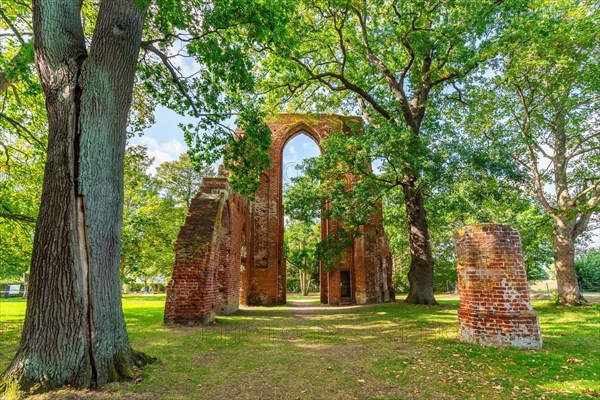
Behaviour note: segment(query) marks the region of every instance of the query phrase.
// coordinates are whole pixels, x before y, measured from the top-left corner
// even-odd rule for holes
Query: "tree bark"
[[[574,222],[568,224],[561,220],[554,223],[553,234],[554,249],[553,253],[554,259],[559,301],[562,304],[574,306],[587,303],[580,291],[577,277],[575,269],[575,263],[574,242],[575,240],[573,228]]]
[[[579,305],[586,302],[580,292],[575,267],[574,243],[578,233],[584,230],[588,220],[585,215],[579,216],[580,226],[576,229],[578,220],[575,205],[569,192],[568,181],[567,142],[567,136],[565,131],[566,121],[566,114],[559,105],[556,112],[555,124],[553,128],[554,138],[554,153],[552,160],[554,167],[554,179],[556,199],[559,208],[564,215],[554,215],[553,236],[554,248],[553,252],[558,290],[559,302],[568,305]],[[574,217],[569,217],[569,213],[575,213]]]
[[[49,126],[48,149],[40,211],[36,227],[26,316],[20,345],[0,384],[26,390],[46,390],[66,385],[80,388],[103,385],[108,382],[133,377],[133,358],[127,335],[120,299],[119,256],[123,199],[123,162],[126,134],[126,126],[145,13],[128,0],[106,0],[101,3],[88,57],[81,22],[81,1],[33,0],[33,15],[36,64],[46,99]]]
[[[405,301],[411,304],[424,304],[433,305],[437,304],[433,291],[433,278],[434,264],[430,244],[430,240],[423,195],[421,191],[415,184],[416,178],[412,176],[407,176],[402,184],[404,196],[408,229],[408,238],[411,257],[411,262],[408,275],[409,285],[409,293]]]

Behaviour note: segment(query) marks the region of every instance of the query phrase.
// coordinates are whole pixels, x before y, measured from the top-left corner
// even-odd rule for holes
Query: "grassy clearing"
[[[600,397],[600,304],[579,308],[558,307],[539,301],[533,303],[541,318],[544,345],[543,351],[526,351],[486,348],[458,343],[456,339],[458,301],[442,298],[440,307],[412,306],[401,303],[331,309],[319,306],[317,297],[287,299],[294,302],[308,301],[308,307],[245,308],[232,316],[219,318],[217,324],[206,327],[167,327],[162,324],[164,296],[129,296],[124,299],[124,308],[133,347],[160,359],[141,372],[142,382],[113,384],[98,391],[78,392],[77,397],[104,399],[230,399],[234,398],[293,399],[412,398],[434,399],[455,398],[573,398]],[[5,368],[16,348],[25,305],[22,300],[0,300],[0,369]],[[73,391],[63,390],[49,395],[39,395],[36,399],[73,398]]]

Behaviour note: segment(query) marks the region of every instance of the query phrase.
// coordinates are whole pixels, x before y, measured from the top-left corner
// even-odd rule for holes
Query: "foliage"
[[[298,271],[299,277],[299,285],[300,291],[303,295],[307,295],[310,289],[311,283],[315,276],[318,276],[320,261],[317,254],[318,244],[321,238],[321,228],[320,223],[312,224],[297,220],[290,220],[286,225],[284,235],[284,253],[286,260],[286,264]]]
[[[0,280],[19,279],[29,267],[33,242],[33,233],[37,216],[41,191],[44,158],[33,155],[30,147],[22,143],[14,145],[10,155],[10,160],[4,159],[5,163],[0,164]]]
[[[318,159],[305,159],[302,165],[296,167],[301,174],[292,178],[290,183],[284,187],[283,199],[284,213],[292,220],[301,221],[307,224],[312,224],[317,222],[321,217],[322,206],[320,192],[320,183],[313,174],[309,174],[310,170],[307,166],[315,163]]]
[[[560,300],[573,305],[581,302],[575,278],[573,248],[575,241],[587,228],[593,213],[600,209],[600,131],[598,127],[598,115],[600,79],[598,48],[600,41],[597,30],[600,19],[600,7],[593,1],[538,0],[531,3],[527,11],[515,19],[508,32],[510,39],[491,65],[480,69],[476,82],[466,86],[467,99],[463,113],[456,113],[459,124],[471,131],[473,139],[486,142],[491,146],[504,149],[516,165],[529,177],[527,186],[522,186],[524,193],[534,196],[548,217],[545,221],[553,227],[554,252]],[[459,93],[458,102],[464,102],[465,98]]]
[[[321,256],[319,252],[319,247],[321,240],[321,225],[320,220],[322,204],[318,195],[319,184],[308,175],[301,175],[293,178],[291,183],[284,188],[283,202],[286,219],[284,237],[284,252],[287,264],[298,271],[298,284],[300,293],[307,295],[313,280],[319,282],[319,272]],[[297,279],[293,278],[288,282],[288,288],[293,288]],[[311,163],[315,159],[309,159],[304,162]]]
[[[189,178],[195,175],[192,164],[186,161],[184,156],[179,161],[162,163],[156,170],[163,172],[163,177],[158,179],[149,174],[148,170],[154,160],[147,155],[147,149],[142,146],[132,146],[127,148],[125,167],[125,194],[121,249],[121,279],[129,282],[135,278],[142,280],[146,286],[148,282],[163,283],[170,277],[174,259],[173,246],[187,211],[187,192],[174,190],[184,188],[190,183]],[[170,175],[167,183],[164,178],[168,171],[172,174],[174,166],[180,169],[181,175]]]
[[[195,0],[188,2],[157,1],[156,7],[150,7],[142,47],[141,61],[138,67],[138,79],[141,86],[140,92],[145,93],[152,103],[161,104],[183,115],[187,114],[195,118],[198,123],[182,125],[192,162],[212,164],[222,156],[225,167],[230,171],[229,178],[236,191],[244,195],[251,195],[260,183],[259,174],[271,164],[267,154],[271,133],[265,123],[260,101],[255,95],[255,77],[252,72],[252,58],[250,51],[254,45],[274,43],[279,33],[274,21],[286,21],[285,8],[286,2],[260,2],[244,0],[208,3]],[[238,129],[235,133],[229,126],[234,122]]]
[[[40,86],[36,79],[33,63],[33,44],[28,23],[30,9],[27,3],[12,3],[0,7],[0,31],[2,35],[0,42],[0,280],[9,280],[20,279],[29,266],[31,250],[33,245],[33,232],[37,217],[45,157],[46,142],[45,133],[45,110]]]
[[[433,256],[437,266],[434,272],[434,289],[438,292],[443,292],[454,288],[457,280],[454,253],[453,232],[462,226],[483,223],[508,223],[520,231],[528,279],[533,280],[547,278],[546,269],[551,262],[552,252],[550,244],[551,232],[547,223],[547,217],[532,199],[522,194],[520,188],[523,184],[523,177],[515,172],[507,158],[500,149],[480,147],[476,142],[468,141],[457,132],[446,131],[454,136],[453,141],[445,141],[448,145],[439,151],[445,153],[443,166],[435,187],[428,193],[426,206],[429,211],[428,216]],[[411,261],[408,252],[408,240],[406,232],[405,211],[401,191],[391,192],[383,198],[383,211],[386,231],[396,267],[396,271],[394,280],[400,289],[405,289],[407,268],[403,268]]]
[[[579,283],[582,290],[596,292],[600,291],[600,251],[597,250],[591,251],[584,256],[576,260],[575,266]]]
[[[473,131],[473,136],[492,146],[503,149],[529,177],[529,193],[535,196],[551,218],[564,217],[570,221],[594,211],[597,201],[599,156],[600,132],[597,128],[598,90],[600,86],[597,51],[599,40],[596,27],[600,18],[600,8],[588,1],[570,2],[550,0],[539,0],[532,5],[530,12],[512,26],[513,42],[498,56],[493,70],[481,69],[479,79],[481,83],[471,88],[472,101],[460,116],[459,124]],[[556,195],[549,194],[546,186],[552,184],[556,189]]]
[[[215,173],[211,166],[204,164],[195,164],[191,162],[189,155],[185,153],[180,155],[178,160],[163,163],[157,167],[156,176],[157,182],[165,192],[164,194],[172,199],[180,206],[188,209],[194,196],[197,194],[201,186],[203,177],[215,176]]]

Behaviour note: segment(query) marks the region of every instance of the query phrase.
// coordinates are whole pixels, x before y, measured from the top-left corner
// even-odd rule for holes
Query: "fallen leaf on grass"
[[[143,380],[143,378],[141,377],[137,377],[134,382],[135,382],[135,384],[141,383]]]
[[[581,363],[584,361],[575,358],[571,356],[569,356],[567,360],[568,363]]]

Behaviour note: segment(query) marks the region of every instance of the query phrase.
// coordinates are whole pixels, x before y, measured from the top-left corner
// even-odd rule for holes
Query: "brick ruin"
[[[283,248],[284,216],[282,201],[282,154],[286,143],[300,133],[310,137],[318,144],[331,132],[347,131],[349,122],[361,122],[357,118],[326,115],[315,117],[298,114],[281,114],[275,119],[267,123],[273,135],[270,153],[271,167],[261,174],[261,184],[252,203],[232,191],[225,177],[205,178],[201,190],[193,200],[175,246],[176,259],[171,280],[167,287],[167,299],[165,309],[165,322],[190,323],[208,323],[216,316],[234,313],[240,304],[269,306],[286,303],[286,265]],[[372,217],[371,224],[362,227],[362,235],[356,239],[337,269],[328,272],[321,268],[321,301],[326,304],[362,304],[389,301],[395,299],[392,284],[392,263],[384,230],[381,212]],[[322,235],[334,233],[338,226],[336,221],[323,220],[321,224]]]
[[[482,224],[461,228],[454,233],[456,252],[460,305],[458,315],[460,340],[465,342],[496,346],[509,346],[527,349],[540,349],[542,342],[537,313],[532,309],[523,257],[519,232],[507,224]]]

